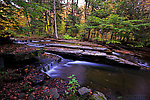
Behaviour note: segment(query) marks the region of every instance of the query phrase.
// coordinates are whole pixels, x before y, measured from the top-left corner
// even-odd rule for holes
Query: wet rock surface
[[[93,98],[95,98],[97,100],[107,100],[107,99],[103,93],[97,91],[93,94]]]
[[[118,45],[110,44],[105,44],[107,45],[101,44],[101,45],[96,43],[88,42],[82,42],[75,40],[61,40],[49,39],[39,40],[35,39],[25,40],[24,39],[20,40],[14,39],[15,41],[15,43],[24,44],[28,45],[30,47],[42,48],[44,50],[48,52],[58,54],[64,57],[72,57],[73,59],[77,59],[91,61],[107,64],[115,65],[119,65],[126,66],[126,65],[133,66],[133,68],[150,68],[150,66],[145,61],[141,61],[144,60],[140,57],[142,57],[146,54],[142,55],[141,55],[140,51],[130,50],[127,49],[127,46],[116,44]],[[93,59],[94,58],[95,56],[95,59]],[[88,57],[89,59],[87,59]],[[89,58],[93,58],[91,59]]]
[[[61,48],[60,47],[58,48],[58,47],[54,47],[54,46],[53,47],[45,47],[44,49],[45,49],[45,51],[60,54],[61,55],[66,55],[67,56],[67,55],[73,56],[73,57],[78,56],[76,58],[80,58],[86,60],[87,59],[87,60],[90,60],[90,61],[96,61],[97,62],[99,61],[99,63],[104,63],[104,58],[105,60],[113,60],[115,62],[114,65],[121,65],[121,64],[124,65],[125,64],[126,65],[134,66],[135,69],[135,66],[137,66],[137,68],[140,68],[140,67],[148,67],[143,64],[142,66],[141,64],[137,63],[137,60],[139,59],[134,57],[134,55],[131,53],[131,55],[130,55],[130,52],[129,51],[128,52],[127,51],[125,52],[124,56],[121,55],[123,53],[120,54],[119,53],[111,52],[111,55],[110,52],[108,53],[108,52],[105,52],[105,51],[101,52],[101,51],[97,51],[97,50],[95,50],[93,51],[93,50],[90,50],[88,49],[88,50],[82,50],[82,49],[72,49],[72,48],[69,48],[67,47],[66,49],[65,47],[62,47]],[[86,57],[89,56],[89,57],[98,57],[95,59],[90,60],[90,58],[88,59]],[[128,56],[131,56],[128,58],[127,57],[124,57],[125,56],[128,55]],[[109,62],[105,62],[105,64],[109,64]],[[137,59],[137,60],[134,60],[132,59],[134,57],[134,59]],[[111,63],[111,66],[113,63]],[[131,58],[130,60],[129,58]],[[117,64],[117,63],[119,63]],[[108,50],[108,49],[107,49]],[[123,52],[123,51],[122,51]],[[86,59],[85,58],[86,58]],[[103,59],[103,60],[102,59]],[[132,68],[132,67],[131,68]]]
[[[92,90],[85,87],[81,87],[83,88],[78,89],[78,91],[80,95],[84,95],[86,93],[90,93],[91,91]]]

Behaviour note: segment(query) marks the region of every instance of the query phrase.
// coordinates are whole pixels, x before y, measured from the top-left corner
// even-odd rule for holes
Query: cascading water
[[[81,61],[78,60],[76,61],[69,59],[65,59],[60,56],[56,55],[51,53],[45,52],[45,54],[58,56],[57,57],[59,58],[59,61],[53,61],[49,62],[44,59],[44,61],[42,61],[46,63],[46,65],[43,65],[45,69],[41,69],[41,71],[45,73],[51,77],[57,77],[62,78],[67,80],[68,79],[67,77],[73,74],[77,77],[78,80],[81,85],[88,86],[99,91],[101,91],[107,95],[107,96],[112,98],[117,99],[116,97],[121,96],[130,100],[134,96],[137,98],[143,98],[139,100],[149,100],[150,93],[149,88],[150,90],[150,79],[149,81],[150,71],[148,70],[140,70],[130,69],[114,66],[102,64],[94,63],[93,62]],[[38,42],[26,41],[28,42],[22,41],[20,41],[15,43],[24,44],[28,44],[26,45],[37,47],[41,49],[48,44],[37,44]],[[140,64],[144,64],[148,67],[149,67],[148,64],[142,62],[142,61],[135,57],[129,57],[123,55],[121,56],[132,59],[136,61]],[[116,55],[120,56],[120,54],[114,52],[114,55]],[[44,42],[47,40],[42,40],[39,42]],[[112,92],[110,95],[109,92]]]

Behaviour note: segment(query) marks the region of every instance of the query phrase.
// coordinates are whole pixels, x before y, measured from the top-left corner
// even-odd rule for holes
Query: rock
[[[50,89],[51,96],[52,95],[55,97],[53,98],[57,98],[55,99],[59,98],[60,95],[58,94],[57,89],[58,88],[54,88]]]
[[[119,63],[123,64],[127,64],[132,66],[136,66],[138,69],[139,65],[135,63],[124,59],[113,55],[107,55],[107,57],[105,58],[112,60],[113,60]]]
[[[98,56],[106,56],[107,54],[106,53],[97,51],[85,50],[86,51],[81,54],[85,55]]]
[[[78,91],[80,95],[84,95],[86,93],[92,92],[90,91],[92,90],[85,87],[83,87],[78,90]]]
[[[107,48],[95,47],[94,48],[94,49],[102,51],[104,51],[109,50]]]
[[[92,97],[93,99],[100,100],[107,100],[107,99],[103,93],[96,91],[97,92],[93,94]]]

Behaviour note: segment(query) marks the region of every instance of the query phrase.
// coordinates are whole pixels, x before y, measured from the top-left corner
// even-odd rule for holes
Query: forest
[[[149,80],[150,72],[150,0],[0,0],[0,99],[5,100],[150,100],[150,78]]]
[[[91,41],[104,41],[108,43],[114,42],[115,43],[127,42],[131,46],[141,47],[150,45],[150,31],[149,33],[150,27],[150,1],[146,0],[108,0],[85,0],[85,4],[78,6],[78,0],[33,0],[26,1],[22,0],[1,0],[1,14],[0,12],[1,20],[0,25],[1,29],[0,38],[8,38],[12,36],[27,36],[29,37],[34,35],[39,36],[44,36],[58,38],[71,39],[75,39]]]

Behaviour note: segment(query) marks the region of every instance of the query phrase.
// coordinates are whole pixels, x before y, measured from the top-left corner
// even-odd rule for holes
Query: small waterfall
[[[54,54],[46,52],[44,53],[52,56],[54,56],[58,59],[56,60],[55,60],[50,63],[49,63],[42,67],[41,71],[44,73],[46,73],[49,77],[51,73],[55,71],[55,67],[56,69],[59,65],[58,66],[59,62],[63,61],[63,58],[61,56]]]

